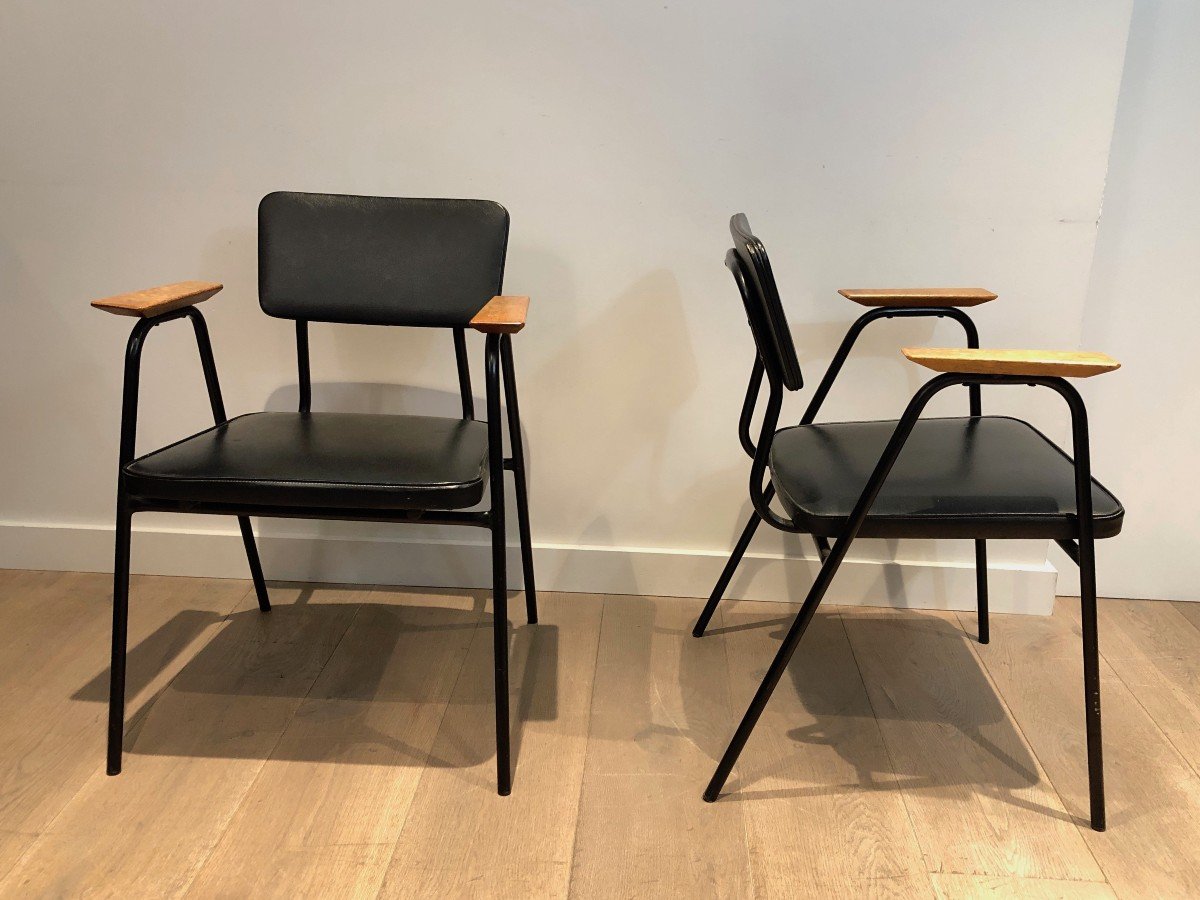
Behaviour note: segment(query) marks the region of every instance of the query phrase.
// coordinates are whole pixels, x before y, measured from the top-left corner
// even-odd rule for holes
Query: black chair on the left
[[[505,208],[490,201],[386,198],[280,192],[266,196],[259,205],[259,295],[265,314],[295,321],[298,356],[298,412],[261,412],[226,418],[206,323],[196,306],[222,289],[219,283],[185,282],[94,301],[93,307],[137,318],[126,350],[119,457],[114,577],[114,607],[107,773],[117,775],[122,764],[131,520],[136,511],[231,514],[238,519],[260,608],[267,613],[270,605],[249,516],[429,523],[484,527],[491,531],[498,792],[506,796],[511,791],[504,471],[513,472],[528,622],[537,621],[524,462],[511,339],[525,324],[528,297],[501,295],[509,219]],[[315,322],[445,328],[452,332],[462,407],[461,418],[312,412],[307,323]],[[194,329],[215,426],[144,456],[134,457],[141,357],[143,343],[154,325],[187,317]],[[465,330],[485,333],[486,422],[475,420]],[[511,456],[503,453],[502,390],[506,406]],[[487,493],[491,508],[474,511]]]

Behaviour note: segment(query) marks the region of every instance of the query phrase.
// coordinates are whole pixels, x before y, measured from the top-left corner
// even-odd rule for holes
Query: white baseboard
[[[490,548],[486,541],[408,540],[267,533],[259,536],[258,544],[267,580],[484,588],[491,586]],[[729,551],[695,551],[578,545],[534,544],[538,588],[549,591],[660,596],[707,597]],[[970,563],[846,560],[826,597],[829,603],[949,610],[975,609],[975,574]],[[134,528],[132,567],[136,573],[239,578],[248,578],[240,535],[234,530]],[[113,527],[31,523],[0,523],[0,567],[76,571],[112,571]],[[726,595],[729,599],[801,600],[818,569],[817,559],[747,554]],[[992,611],[1046,615],[1053,610],[1057,573],[1049,561],[1039,565],[989,566],[989,592]],[[521,582],[518,549],[509,546],[509,582],[515,589]]]

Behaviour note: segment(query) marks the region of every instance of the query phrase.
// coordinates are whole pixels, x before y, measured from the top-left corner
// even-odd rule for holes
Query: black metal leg
[[[262,569],[249,517],[239,516],[238,520],[247,556],[252,579],[255,589],[260,610],[264,612],[270,611],[271,607]]]
[[[114,570],[113,615],[107,757],[107,775],[117,775],[121,772],[123,741],[125,696],[125,677],[128,622],[128,606],[131,524],[131,514],[125,505],[123,497],[119,497],[116,524]]]
[[[990,640],[987,571],[986,540],[975,540],[975,562],[977,587],[978,639],[980,644],[988,644]]]
[[[509,697],[508,684],[508,625],[504,519],[502,494],[503,490],[502,482],[497,486],[493,481],[492,535],[494,630],[494,651],[498,793],[506,797],[511,791]]]
[[[506,336],[501,341],[500,349],[512,455],[518,526],[520,539],[524,590],[526,602],[527,619],[530,624],[536,624],[538,620],[535,583],[529,520],[526,473],[514,368],[511,339]]]
[[[705,801],[714,802],[718,797],[730,773],[804,634],[845,554],[852,539],[844,538],[838,541],[829,557],[824,563],[806,599],[750,704],[703,795]]]
[[[1106,827],[1102,741],[1097,613],[1094,550],[1094,543],[1090,536],[1079,540],[1082,626],[1087,753],[1088,761],[1091,828],[1097,831],[1104,831]]]
[[[706,604],[693,629],[693,636],[702,637],[716,610],[762,519],[757,513],[752,511],[750,517],[710,595]],[[764,492],[765,499],[769,502],[774,493],[773,486],[768,485]]]
[[[814,536],[814,541],[818,551],[819,559],[823,562],[827,559],[830,554],[831,550],[829,542],[827,538],[823,536]]]
[[[487,386],[487,409],[489,433],[489,457],[491,509],[489,515],[492,543],[494,660],[498,794],[505,796],[511,793],[510,729],[508,669],[508,622],[507,599],[504,465],[500,405],[500,343],[497,335],[488,335],[485,347],[485,371]]]

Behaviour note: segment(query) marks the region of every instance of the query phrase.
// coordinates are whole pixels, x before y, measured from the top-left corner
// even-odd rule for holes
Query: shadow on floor
[[[949,796],[968,790],[1062,819],[1071,817],[1020,795],[1040,780],[1037,764],[994,689],[970,645],[974,638],[944,618],[916,613],[874,616],[857,610],[843,619],[835,612],[823,609],[813,620],[772,700],[786,700],[804,721],[786,732],[794,746],[769,760],[748,752],[722,798],[735,801],[826,795],[861,789],[942,792]],[[770,628],[772,643],[765,645],[752,677],[760,680],[794,616],[741,616],[709,634],[746,639],[749,633]],[[812,747],[827,747],[853,768],[854,780],[847,784],[804,784],[801,773],[811,768]],[[754,787],[765,781],[787,777],[797,771],[796,787]],[[764,716],[757,729],[780,727],[779,717]],[[750,693],[734,700],[734,716],[741,717]]]
[[[126,754],[225,758],[252,757],[331,762],[370,752],[371,745],[390,750],[402,765],[439,765],[441,761],[410,745],[412,723],[429,704],[479,707],[478,728],[457,737],[453,755],[456,765],[472,765],[495,756],[492,614],[483,608],[489,593],[421,590],[433,603],[313,602],[313,589],[301,589],[294,602],[277,602],[266,615],[255,608],[236,611],[227,617],[198,610],[183,610],[128,651],[127,697],[135,697],[213,625],[225,621],[158,695],[127,713]],[[543,621],[540,625],[513,624],[509,632],[511,733],[514,766],[519,757],[523,723],[558,718],[558,626]],[[188,728],[192,719],[206,719],[225,698],[230,722],[255,724],[256,710],[265,729],[294,714],[331,716],[329,740],[281,742],[265,754],[259,741],[231,740],[228,728]],[[73,699],[107,703],[109,674],[107,667],[74,693]],[[376,717],[359,712],[368,705],[406,707],[402,715]],[[142,727],[153,716],[154,727]]]

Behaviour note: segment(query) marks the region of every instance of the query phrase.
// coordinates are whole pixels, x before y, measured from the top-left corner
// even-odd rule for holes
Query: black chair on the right
[[[957,309],[932,314],[954,315],[967,329],[968,349],[904,349],[907,358],[940,373],[917,391],[898,421],[813,424],[813,419],[858,332],[871,318],[871,312],[854,324],[798,426],[777,430],[784,388],[793,392],[802,386],[797,356],[764,247],[740,213],[729,223],[734,245],[725,258],[740,290],[758,356],[741,418],[741,442],[751,456],[750,497],[755,511],[693,633],[701,637],[760,519],[785,532],[812,534],[820,552],[822,567],[704,793],[704,800],[715,801],[853,541],[858,537],[967,539],[975,541],[981,641],[987,642],[986,540],[1045,539],[1055,540],[1080,567],[1085,709],[1092,828],[1105,829],[1099,683],[1094,540],[1117,535],[1125,512],[1117,499],[1091,477],[1086,408],[1079,394],[1064,378],[1090,376],[1119,368],[1115,359],[1095,353],[979,349],[973,324]],[[1049,388],[1066,400],[1072,423],[1073,452],[1070,456],[1029,424],[1016,418],[981,415],[980,386],[1021,385]],[[920,418],[925,406],[939,391],[966,385],[970,392],[970,415],[959,418]],[[768,396],[757,445],[750,438],[749,427],[764,373],[768,383]],[[769,506],[776,494],[783,508],[783,516]]]

